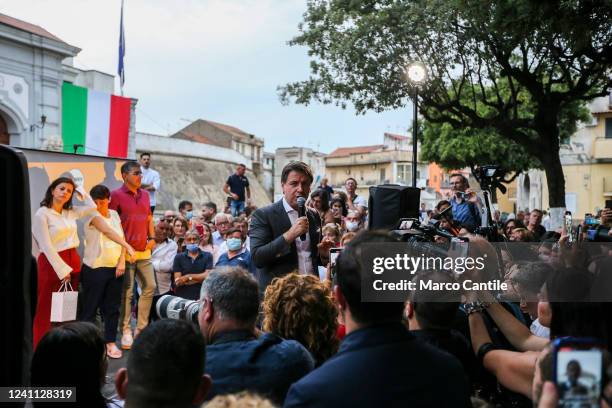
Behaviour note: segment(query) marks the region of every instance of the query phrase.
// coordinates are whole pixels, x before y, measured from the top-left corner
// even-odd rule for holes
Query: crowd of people
[[[486,406],[557,406],[558,390],[552,386],[552,341],[567,336],[597,338],[606,350],[612,341],[612,315],[609,303],[594,300],[594,293],[605,291],[612,264],[609,249],[601,244],[597,253],[585,251],[577,244],[568,245],[568,230],[548,231],[542,226],[543,211],[535,210],[503,221],[495,214],[499,236],[509,242],[538,242],[532,259],[516,261],[511,250],[500,254],[478,232],[486,214],[478,196],[469,190],[467,179],[461,174],[451,175],[451,196],[429,211],[422,206],[422,219],[453,235],[469,238],[471,253],[500,256],[498,275],[508,284],[503,292],[467,291],[436,302],[420,291],[413,291],[403,302],[364,302],[361,297],[364,277],[373,271],[361,260],[364,249],[398,242],[397,237],[385,231],[368,231],[368,202],[357,193],[357,180],[348,178],[342,191],[328,186],[326,178],[311,192],[314,177],[308,165],[292,161],[281,170],[282,198],[268,207],[254,208],[244,165],[240,165],[222,187],[228,198],[220,210],[214,202],[205,203],[199,212],[191,201],[180,201],[177,210],[156,214],[151,195],[160,189],[159,174],[150,169],[151,155],[144,152],[139,163],[128,161],[122,167],[123,186],[113,191],[100,184],[87,193],[67,177],[54,180],[33,220],[33,235],[41,251],[38,261],[38,289],[31,382],[35,386],[77,386],[77,406],[173,407],[216,406],[247,407],[408,406],[433,407]],[[76,290],[81,282],[78,321],[50,328],[51,295],[66,281]],[[198,326],[183,320],[155,319],[155,302],[165,294],[199,302]],[[115,382],[118,399],[104,399],[100,390],[108,358],[122,358],[122,350],[130,350],[125,368],[118,371]],[[413,279],[449,284],[468,279],[484,280],[475,269],[459,275],[442,269],[419,271]],[[86,229],[83,262],[78,253],[77,219],[82,219]],[[612,398],[612,383],[602,389],[601,406],[607,407]],[[600,213],[601,225],[612,224],[612,209]],[[330,260],[331,248],[342,248],[333,266]],[[78,194],[82,205],[72,204],[72,194]],[[99,311],[103,331],[96,326]],[[304,209],[299,198],[306,198]]]

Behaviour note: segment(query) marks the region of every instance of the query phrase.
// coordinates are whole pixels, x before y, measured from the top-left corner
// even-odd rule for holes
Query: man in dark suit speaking
[[[320,217],[314,211],[306,210],[306,216],[298,217],[298,197],[308,198],[313,177],[310,167],[302,162],[292,161],[283,168],[281,176],[281,183],[283,194],[283,198],[275,203],[257,210],[252,215],[249,232],[251,256],[253,262],[257,268],[257,278],[262,294],[273,278],[285,275],[296,270],[301,274],[313,274],[318,276],[317,266],[326,264],[329,247],[320,247],[321,222]],[[319,250],[324,258],[319,257]]]

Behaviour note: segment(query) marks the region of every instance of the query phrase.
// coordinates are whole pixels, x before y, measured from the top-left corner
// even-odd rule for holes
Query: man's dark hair
[[[140,167],[141,167],[139,163],[135,161],[127,161],[121,165],[121,174],[125,174],[129,173],[132,169],[136,168],[140,169]]]
[[[453,328],[453,324],[459,307],[461,298],[459,292],[449,290],[436,292],[416,290],[410,292],[410,301],[413,307],[416,319],[422,329],[426,330],[435,329],[440,329],[449,330]],[[420,287],[418,282],[423,280],[438,283],[451,284],[457,282],[451,274],[443,271],[425,271],[418,274],[413,280],[416,284],[416,288]]]
[[[358,185],[357,180],[355,178],[351,177],[350,177],[346,179],[344,183],[346,185],[347,182],[351,180],[355,183],[356,187]]]
[[[110,196],[110,190],[104,185],[100,184],[91,188],[90,193],[91,198],[95,200],[98,199],[108,199]]]
[[[180,212],[182,210],[189,205],[193,207],[193,203],[187,200],[182,200],[184,201],[179,202],[178,208]]]
[[[242,232],[240,228],[239,228],[234,227],[229,229],[225,232],[224,237],[230,236],[232,234],[238,232],[242,234]]]
[[[292,161],[285,165],[282,171],[281,178],[281,183],[285,183],[287,181],[289,173],[293,171],[296,172],[301,173],[305,175],[309,178],[311,184],[314,179],[313,174],[311,168],[307,164],[300,161]]]
[[[435,207],[437,211],[440,211],[441,207],[445,205],[450,207],[451,206],[452,206],[450,202],[447,200],[442,200],[438,202]]]
[[[154,322],[144,329],[135,340],[127,360],[128,382],[126,400],[131,407],[190,407],[193,399],[205,370],[205,341],[199,330],[192,324],[186,321],[170,319],[163,319]]]
[[[101,408],[106,407],[106,403],[100,391],[100,385],[103,375],[103,368],[105,349],[104,340],[99,330],[94,324],[87,322],[71,322],[64,325],[54,328],[45,334],[37,346],[32,359],[31,370],[31,385],[41,387],[77,387],[75,407],[84,407]],[[61,406],[40,402],[34,403],[35,407]]]
[[[460,177],[465,185],[465,186],[469,188],[469,182],[468,180],[463,174],[459,173],[454,173],[449,176],[449,180],[454,177]]]
[[[540,215],[544,215],[543,214],[542,210],[538,209],[534,209],[529,213],[536,212],[540,213]]]
[[[246,169],[246,165],[242,163],[239,163],[237,167],[242,167]]]
[[[371,267],[363,264],[362,254],[365,244],[376,244],[383,245],[398,241],[386,233],[378,231],[362,231],[349,243],[338,257],[336,267],[336,282],[339,287],[349,306],[351,314],[356,322],[367,325],[371,324],[391,322],[401,322],[404,305],[402,302],[361,302],[361,287],[362,275],[371,273]]]
[[[212,271],[203,282],[201,291],[203,298],[207,298],[211,300],[216,312],[221,319],[232,319],[242,323],[254,324],[258,316],[259,308],[259,292],[257,282],[250,273],[240,267],[228,267]]]
[[[142,152],[139,157],[141,158],[145,156],[147,156],[151,157],[151,154],[148,152]]]
[[[215,203],[213,202],[208,202],[203,205],[203,206],[209,208],[213,209],[216,214],[217,211],[217,207]]]
[[[449,179],[455,177],[460,177],[465,184],[466,182],[467,184],[468,180],[463,174],[459,173],[452,173],[449,177]]]
[[[553,273],[553,269],[550,264],[543,262],[521,261],[515,264],[516,271],[511,276],[510,280],[514,283],[518,285],[520,290],[526,290],[534,294],[538,294],[551,273]]]

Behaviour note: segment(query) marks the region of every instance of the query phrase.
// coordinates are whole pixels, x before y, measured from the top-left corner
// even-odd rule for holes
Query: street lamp
[[[411,84],[414,91],[413,100],[413,147],[412,170],[412,186],[417,188],[417,140],[418,124],[417,120],[418,108],[418,90],[427,80],[427,71],[424,63],[417,61],[409,63],[406,69],[406,74],[408,82]]]

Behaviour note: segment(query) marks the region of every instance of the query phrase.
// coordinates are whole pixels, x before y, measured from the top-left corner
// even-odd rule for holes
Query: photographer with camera
[[[482,204],[475,192],[469,191],[469,184],[467,178],[463,175],[459,173],[455,173],[450,176],[451,196],[449,200],[452,207],[453,219],[469,229],[472,230],[482,225],[482,211],[481,213]]]

